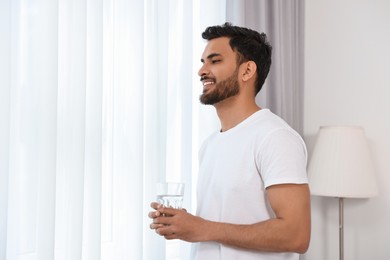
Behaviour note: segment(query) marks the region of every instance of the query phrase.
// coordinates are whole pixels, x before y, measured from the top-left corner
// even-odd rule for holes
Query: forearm
[[[213,222],[208,222],[205,240],[218,242],[226,245],[243,248],[263,251],[278,252],[291,252],[304,253],[307,249],[310,236],[310,229],[304,225],[293,226],[284,220],[282,219],[271,219],[266,221],[249,225],[241,225]]]

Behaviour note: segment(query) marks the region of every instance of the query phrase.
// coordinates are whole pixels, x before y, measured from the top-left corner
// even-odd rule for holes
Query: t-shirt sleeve
[[[308,183],[306,168],[307,162],[307,155],[305,143],[299,135],[291,129],[282,128],[273,131],[266,137],[260,145],[257,157],[260,167],[260,174],[264,182],[265,188],[278,184],[301,184]]]

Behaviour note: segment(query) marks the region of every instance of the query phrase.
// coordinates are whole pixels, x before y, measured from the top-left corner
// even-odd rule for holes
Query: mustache
[[[215,80],[215,78],[210,77],[206,76],[202,76],[200,79],[200,81],[211,79],[211,80]]]

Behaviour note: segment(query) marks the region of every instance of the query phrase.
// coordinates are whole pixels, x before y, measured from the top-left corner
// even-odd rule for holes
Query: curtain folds
[[[2,0],[0,6],[2,23],[0,28],[1,40],[0,105],[0,259],[73,260],[78,259],[161,259],[162,254],[168,257],[181,252],[166,252],[167,243],[149,230],[149,203],[154,200],[154,185],[158,180],[186,181],[186,208],[191,209],[193,153],[198,148],[198,138],[193,135],[193,114],[198,105],[193,101],[200,92],[191,87],[196,75],[192,64],[195,46],[201,41],[192,41],[194,34],[198,37],[200,29],[193,26],[199,7],[191,1],[82,0],[64,0],[8,1]]]
[[[155,199],[154,183],[166,180],[186,182],[184,207],[192,211],[197,203],[192,195],[196,180],[198,147],[202,139],[220,126],[213,108],[199,105],[198,96],[202,90],[197,73],[204,44],[200,36],[206,26],[222,23],[230,19],[234,22],[245,17],[245,25],[260,29],[265,22],[275,36],[275,28],[297,27],[295,16],[286,16],[280,24],[274,24],[269,15],[283,16],[295,8],[296,2],[290,4],[250,1],[243,2],[220,0],[216,1],[196,0],[191,1],[173,0],[166,1],[144,0],[0,0],[0,120],[0,259],[21,260],[176,259],[187,259],[189,244],[182,242],[167,243],[149,230],[149,203]],[[274,64],[281,64],[285,67],[273,67],[273,75],[268,81],[266,100],[272,104],[299,124],[299,111],[295,107],[300,90],[296,86],[297,65],[292,47],[274,43]],[[293,43],[295,32],[288,34],[282,30],[277,35],[287,37],[289,43]],[[271,38],[274,42],[286,39]],[[275,93],[274,85],[281,88]],[[260,10],[262,15],[254,14]]]

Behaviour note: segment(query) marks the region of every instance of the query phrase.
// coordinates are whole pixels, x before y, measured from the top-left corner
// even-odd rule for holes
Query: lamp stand
[[[344,232],[343,227],[344,229],[344,221],[343,202],[343,198],[339,197],[339,259],[342,260],[344,259]]]

